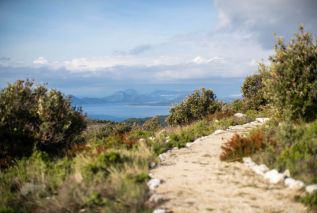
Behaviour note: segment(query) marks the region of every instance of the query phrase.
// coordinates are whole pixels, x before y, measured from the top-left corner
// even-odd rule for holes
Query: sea
[[[121,121],[125,120],[129,118],[141,118],[150,117],[158,115],[169,115],[169,110],[172,106],[163,106],[141,105],[132,105],[122,104],[98,103],[100,104],[94,103],[95,104],[81,104],[81,108],[88,118],[100,120],[104,120]]]

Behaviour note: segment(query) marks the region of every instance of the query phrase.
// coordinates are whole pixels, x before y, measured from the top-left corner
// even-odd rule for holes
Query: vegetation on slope
[[[244,97],[243,101],[234,103],[244,106],[252,106],[256,109],[269,109],[273,114],[273,121],[266,126],[256,131],[257,137],[252,133],[245,137],[235,135],[223,147],[222,160],[241,160],[242,156],[252,155],[255,160],[265,164],[272,168],[276,168],[282,171],[288,169],[293,177],[300,179],[308,184],[317,183],[317,91],[317,39],[313,37],[310,33],[305,32],[303,26],[300,26],[299,31],[291,41],[286,45],[282,38],[277,38],[277,42],[275,46],[275,54],[270,57],[270,65],[259,64],[259,73],[246,79],[242,87]],[[316,192],[302,198],[303,203],[317,209]]]
[[[19,81],[0,91],[0,157],[1,161],[0,184],[0,212],[150,212],[154,206],[147,202],[149,195],[147,184],[149,168],[156,161],[158,155],[174,147],[180,148],[199,137],[207,135],[217,129],[222,129],[232,125],[241,124],[251,121],[257,115],[269,114],[275,118],[266,126],[252,132],[246,136],[235,136],[223,146],[222,160],[241,160],[242,156],[253,155],[254,159],[281,170],[289,169],[292,175],[309,183],[316,183],[317,159],[317,123],[315,109],[317,109],[316,76],[316,44],[310,34],[304,32],[302,28],[288,46],[279,39],[270,65],[260,65],[258,74],[247,78],[242,87],[243,99],[227,104],[218,102],[212,90],[197,90],[180,104],[172,108],[168,120],[170,126],[162,128],[162,118],[156,117],[138,123],[134,120],[122,123],[110,122],[87,123],[89,128],[85,129],[86,121],[80,110],[72,108],[68,99],[56,90],[48,90],[43,86],[34,87],[33,82],[27,81]],[[301,199],[306,205],[316,208],[316,192]],[[246,113],[247,117],[237,118],[232,115],[238,111]]]

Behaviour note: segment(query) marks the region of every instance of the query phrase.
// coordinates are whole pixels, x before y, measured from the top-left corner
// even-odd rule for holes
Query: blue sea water
[[[81,106],[83,110],[84,114],[85,112],[89,118],[103,120],[122,121],[129,118],[138,118],[151,117],[157,115],[168,115],[170,107],[171,106],[159,106],[137,105],[115,104],[82,104]]]

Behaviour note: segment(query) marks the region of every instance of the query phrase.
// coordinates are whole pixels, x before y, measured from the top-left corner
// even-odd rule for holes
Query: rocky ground
[[[168,211],[184,213],[203,212],[272,212],[284,212],[293,213],[307,212],[307,209],[300,203],[295,201],[295,196],[301,193],[300,191],[287,188],[282,184],[269,184],[263,177],[256,174],[243,163],[235,162],[228,163],[219,160],[219,156],[221,152],[221,144],[232,136],[235,132],[242,133],[261,124],[254,122],[241,126],[234,127],[224,131],[219,131],[215,134],[196,140],[193,144],[189,144],[189,147],[177,150],[174,149],[161,163],[161,165],[151,171],[153,177],[161,180],[161,184],[156,188],[150,200],[158,203],[159,212],[168,212]]]

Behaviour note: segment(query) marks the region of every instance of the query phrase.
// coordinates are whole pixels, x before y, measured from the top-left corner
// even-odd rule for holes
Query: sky
[[[239,96],[241,83],[246,76],[256,72],[258,62],[267,63],[268,56],[273,53],[274,43],[274,33],[288,40],[298,29],[299,24],[304,24],[306,30],[317,35],[317,1],[313,0],[159,0],[67,0],[27,0],[0,0],[0,88],[19,79],[33,79],[39,83],[48,83],[48,87],[60,89],[65,93],[83,97],[103,97],[117,90],[134,89],[142,93],[158,90],[180,90],[189,91],[203,87],[214,89],[218,96]]]

